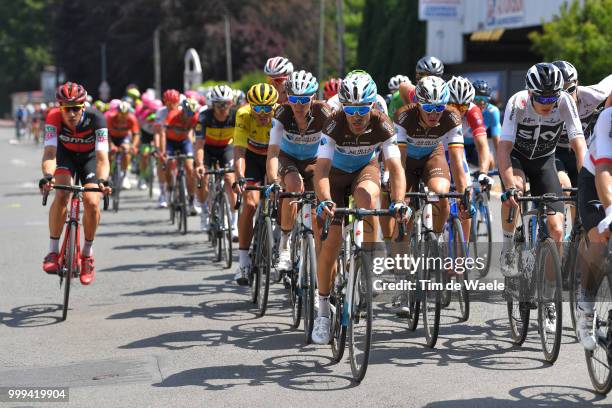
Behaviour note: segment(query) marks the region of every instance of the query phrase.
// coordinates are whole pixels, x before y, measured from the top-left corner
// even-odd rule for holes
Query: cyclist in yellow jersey
[[[244,191],[245,178],[250,179],[248,184],[264,184],[266,172],[266,158],[272,122],[272,118],[278,97],[277,91],[268,84],[260,83],[252,86],[247,93],[247,104],[238,110],[236,116],[236,124],[234,136],[234,157],[237,180],[233,185],[235,192],[243,194],[242,207],[238,218],[239,244],[239,267],[234,277],[239,285],[248,285],[248,270],[250,262],[248,253],[253,233],[253,220],[260,197],[259,191]]]

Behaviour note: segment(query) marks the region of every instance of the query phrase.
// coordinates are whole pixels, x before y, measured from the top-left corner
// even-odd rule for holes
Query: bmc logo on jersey
[[[82,144],[91,144],[95,141],[93,135],[88,136],[87,138],[83,138],[73,137],[65,135],[60,135],[59,138],[63,143]]]

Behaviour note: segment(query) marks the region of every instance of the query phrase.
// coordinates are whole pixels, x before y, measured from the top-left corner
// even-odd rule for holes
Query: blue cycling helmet
[[[344,79],[338,93],[339,100],[343,104],[364,104],[376,102],[377,94],[377,86],[369,74],[364,71],[353,71]]]
[[[303,70],[293,72],[285,83],[285,87],[288,94],[293,95],[307,96],[314,95],[318,91],[319,85],[318,80],[311,73]]]

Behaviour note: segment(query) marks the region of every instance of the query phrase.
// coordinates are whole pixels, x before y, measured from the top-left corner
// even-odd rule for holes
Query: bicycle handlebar
[[[103,193],[103,190],[97,187],[84,187],[76,185],[54,185],[52,189],[68,191],[72,193],[97,192]],[[103,201],[103,209],[106,211],[109,205],[109,196],[106,194],[104,194]],[[42,203],[43,206],[46,206],[49,193],[49,191],[45,191],[43,194]]]
[[[539,196],[530,196],[532,195],[517,197],[519,196],[514,197],[517,202],[540,202],[551,203],[555,202],[576,201],[578,197],[574,196],[558,196],[554,193],[546,193]],[[514,222],[515,208],[511,206],[507,222],[511,224]],[[572,191],[574,189],[567,189],[568,191]]]
[[[325,220],[320,237],[321,241],[325,241],[327,238],[329,230],[329,226],[333,218],[337,215],[345,216],[350,215],[354,216],[359,220],[365,217],[370,216],[395,216],[395,212],[391,210],[387,209],[376,209],[372,210],[357,208],[336,208],[333,217],[329,216]]]

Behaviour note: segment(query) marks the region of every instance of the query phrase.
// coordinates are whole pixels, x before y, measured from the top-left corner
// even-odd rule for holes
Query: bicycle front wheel
[[[66,321],[69,307],[70,287],[73,276],[77,274],[79,268],[76,250],[77,244],[77,225],[71,224],[69,231],[68,245],[66,249],[64,264],[60,269],[64,272],[63,279],[63,283],[64,287],[63,296],[62,321]]]
[[[185,176],[182,174],[179,179],[178,187],[179,191],[178,198],[179,196],[179,216],[178,229],[184,236],[187,232],[187,204],[186,189]]]
[[[465,322],[469,319],[470,307],[469,292],[467,288],[466,282],[469,278],[467,269],[465,269],[463,273],[456,275],[456,280],[461,286],[457,293],[458,300],[460,311],[460,320]],[[455,218],[453,221],[453,255],[455,259],[465,259],[466,255],[466,246],[461,223],[459,219]]]
[[[331,318],[331,341],[332,355],[335,362],[339,362],[343,358],[346,342],[348,309],[345,308],[346,292],[346,279],[345,266],[343,260],[343,254],[340,254],[336,263],[337,267],[335,276],[330,295],[330,304],[332,313]]]
[[[316,293],[316,258],[314,238],[310,232],[303,240],[302,244],[303,250],[301,259],[303,270],[302,275],[303,279],[302,286],[303,309],[304,319],[304,329],[306,344],[312,343],[312,332],[314,327],[315,313],[315,309],[314,305]]]
[[[492,246],[492,224],[488,204],[484,201],[479,201],[477,204],[477,215],[472,219],[472,223],[470,231],[469,254],[472,259],[482,258],[484,262],[484,267],[479,271],[481,279],[485,277],[489,271],[491,262]]]
[[[612,350],[606,349],[605,345],[598,340],[597,347],[592,351],[585,350],[585,356],[590,379],[595,391],[604,395],[608,394],[612,388],[612,372],[611,368],[612,356]],[[609,314],[612,309],[612,278],[608,272],[600,282],[596,297],[595,322],[596,338],[599,330],[605,330],[608,336],[612,330],[609,324]]]
[[[440,266],[435,261],[440,259],[438,243],[434,232],[429,232],[426,237],[425,243],[427,247],[427,255],[424,259],[430,259],[430,265],[426,265],[424,269],[426,285],[423,291],[423,322],[427,346],[431,348],[435,347],[437,341],[439,330],[440,320],[442,283]]]
[[[352,374],[354,379],[359,382],[364,378],[368,367],[372,333],[372,288],[368,269],[363,267],[360,254],[353,259],[354,263],[354,267],[352,297],[349,325],[348,329],[349,347],[349,356]]]
[[[539,243],[537,262],[538,289],[539,293],[538,312],[538,321],[542,348],[546,361],[552,364],[557,360],[561,344],[562,330],[562,279],[559,255],[556,244],[552,238],[546,238],[543,242]]]
[[[266,312],[269,292],[271,267],[272,267],[273,235],[271,221],[270,217],[266,217],[263,221],[263,226],[261,240],[258,247],[260,252],[258,258],[258,273],[260,282],[259,286],[258,301],[259,317],[264,316]]]
[[[220,230],[221,251],[224,259],[225,259],[225,268],[228,269],[232,267],[232,233],[231,212],[228,198],[225,193],[222,194],[223,199],[220,206],[221,214],[219,218],[221,227]]]

